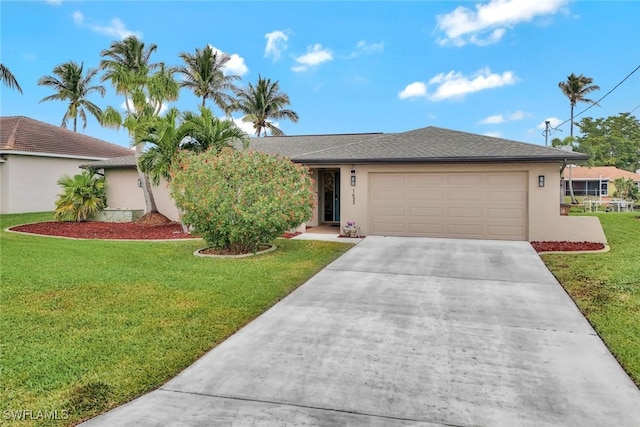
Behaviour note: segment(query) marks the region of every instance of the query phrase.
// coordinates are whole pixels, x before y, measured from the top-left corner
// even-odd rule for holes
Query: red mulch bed
[[[565,241],[555,242],[531,242],[531,244],[537,252],[564,251],[592,251],[604,249],[605,245],[601,243],[585,242],[569,242]]]
[[[11,230],[34,234],[89,239],[112,239],[116,240],[121,239],[149,240],[193,238],[197,236],[183,233],[180,223],[173,223],[158,225],[144,225],[136,223],[120,223],[106,222],[89,221],[85,222],[45,222],[12,227]]]

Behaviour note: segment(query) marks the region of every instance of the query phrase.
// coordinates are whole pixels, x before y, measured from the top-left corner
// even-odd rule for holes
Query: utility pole
[[[549,132],[550,122],[551,121],[547,120],[545,122],[545,133],[544,131],[545,139],[545,147],[548,146],[548,138]]]

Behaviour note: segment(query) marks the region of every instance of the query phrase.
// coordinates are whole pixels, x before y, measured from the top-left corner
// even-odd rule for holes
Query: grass
[[[157,242],[84,241],[21,235],[1,231],[0,358],[0,420],[0,424],[13,414],[26,415],[25,425],[69,425],[108,410],[160,386],[209,350],[276,303],[349,248],[348,244],[315,241],[277,240],[278,250],[270,254],[239,260],[204,259],[193,256],[193,251],[203,246],[203,241]],[[1,229],[17,224],[50,220],[51,214],[0,215]],[[44,411],[49,411],[49,418],[66,418],[57,420],[44,420]]]
[[[610,252],[599,254],[553,254],[543,255],[544,262],[574,300],[582,312],[635,383],[640,387],[640,218],[638,213],[603,213],[591,214],[599,217],[611,248]]]

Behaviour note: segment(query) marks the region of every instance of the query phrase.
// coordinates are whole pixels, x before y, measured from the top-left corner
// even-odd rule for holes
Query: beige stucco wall
[[[350,178],[352,165],[323,166],[322,169],[340,169],[341,177],[341,228],[348,221],[355,221],[360,227],[361,235],[367,235],[369,231],[368,188],[369,173],[390,172],[494,172],[498,171],[511,172],[525,172],[528,177],[527,197],[528,213],[527,235],[529,241],[585,241],[607,243],[598,217],[560,217],[560,164],[554,163],[530,164],[457,164],[423,165],[400,164],[394,165],[356,165],[356,185],[351,187]],[[137,183],[138,177],[135,169],[111,169],[106,171],[107,181],[107,196],[109,207],[116,208],[144,209],[144,200],[141,189]],[[178,220],[178,213],[164,182],[154,189],[159,211],[173,220]],[[316,204],[313,217],[306,225],[318,225],[318,207],[319,179],[318,168],[311,168],[314,184],[313,188]],[[545,175],[545,187],[538,187],[538,175]]]
[[[576,241],[607,242],[597,217],[561,217],[559,208],[560,200],[560,163],[531,164],[513,163],[502,163],[500,164],[451,164],[429,165],[408,164],[384,165],[356,165],[356,185],[351,187],[350,178],[352,165],[344,165],[340,167],[341,175],[341,228],[348,221],[355,221],[360,227],[361,234],[367,235],[369,231],[368,188],[369,173],[390,172],[483,172],[510,171],[526,172],[528,176],[527,196],[528,200],[528,241]],[[545,175],[545,187],[538,187],[538,175]]]
[[[138,186],[138,175],[135,169],[132,168],[128,169],[105,169],[107,202],[109,208],[145,209],[145,203],[142,188]],[[153,187],[153,191],[158,211],[173,221],[179,221],[178,211],[170,195],[167,186],[167,182],[163,180],[159,185]]]
[[[5,154],[6,162],[0,163],[0,214],[54,211],[57,196],[61,191],[61,187],[57,184],[57,180],[66,174],[73,176],[81,172],[80,165],[96,159],[72,159],[23,155]]]

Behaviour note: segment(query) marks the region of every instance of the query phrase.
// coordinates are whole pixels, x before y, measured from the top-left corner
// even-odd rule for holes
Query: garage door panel
[[[450,190],[447,194],[446,199],[452,201],[456,200],[469,201],[483,201],[483,194],[475,190],[469,189],[464,190]]]
[[[512,219],[516,221],[520,222],[525,218],[525,213],[523,209],[517,208],[489,208],[488,211],[488,218],[508,219]]]
[[[415,201],[419,201],[421,203],[430,202],[430,203],[442,201],[444,198],[445,194],[441,189],[431,190],[427,189],[425,190],[409,189],[405,191],[407,200]]]
[[[407,213],[410,220],[414,220],[414,217],[437,218],[441,218],[444,213],[442,207],[435,206],[431,207],[409,207]]]
[[[449,187],[455,187],[472,188],[484,180],[482,174],[476,174],[460,173],[458,174],[444,174],[445,178],[445,185]]]
[[[439,188],[444,185],[444,179],[442,175],[432,174],[412,174],[407,176],[405,183],[409,186],[426,187],[434,187]]]
[[[434,223],[410,223],[408,226],[408,232],[404,235],[409,236],[416,235],[425,236],[437,234],[441,236],[444,232],[444,228],[442,224]]]
[[[388,176],[383,177],[377,176],[373,173],[371,181],[373,185],[377,188],[382,188],[380,189],[389,188],[396,188],[405,184],[405,176],[401,174],[384,174]]]
[[[524,195],[521,191],[498,190],[493,190],[488,193],[488,199],[492,202],[509,201],[524,202]]]
[[[481,238],[483,235],[483,225],[479,224],[449,224],[446,230],[448,235],[452,236],[461,237],[472,236],[475,238]]]
[[[527,208],[527,172],[497,173],[414,173],[398,174],[370,173],[370,233],[387,235],[475,238],[521,240],[526,240]]]
[[[468,207],[464,208],[452,207],[447,209],[447,213],[448,217],[453,218],[482,218],[483,214],[483,210],[481,207],[473,208]]]

